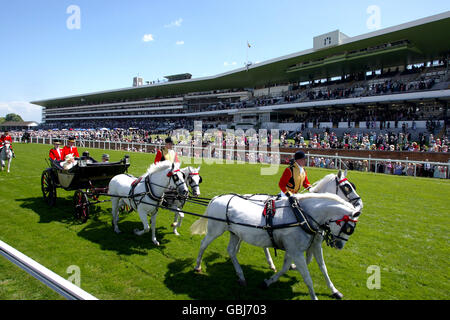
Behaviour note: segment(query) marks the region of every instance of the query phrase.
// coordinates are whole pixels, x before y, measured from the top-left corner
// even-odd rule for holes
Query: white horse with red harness
[[[184,206],[186,201],[186,197],[179,196],[176,192],[166,192],[164,196],[165,204],[170,209],[175,212],[174,221],[171,226],[175,235],[179,236],[180,235],[177,230],[181,225],[182,221],[184,217],[184,213],[181,211]],[[195,198],[200,196],[200,185],[202,182],[202,178],[199,173],[201,167],[195,168],[191,166],[180,169],[182,173],[185,178],[186,183],[191,189],[193,197]]]
[[[343,183],[347,184],[347,198],[351,196],[350,200],[354,200],[355,206],[335,194],[325,193],[319,193],[297,194],[292,197],[300,210],[303,220],[295,212],[288,198],[278,198],[275,202],[276,214],[273,218],[272,235],[269,234],[265,219],[261,213],[264,207],[261,202],[238,195],[224,195],[216,197],[209,204],[205,214],[206,218],[201,218],[191,226],[191,233],[196,234],[202,234],[207,230],[205,238],[202,240],[195,270],[200,273],[203,253],[210,243],[226,231],[230,231],[230,241],[228,247],[228,251],[238,276],[240,285],[246,284],[242,269],[239,264],[236,256],[242,241],[264,248],[273,247],[286,251],[282,270],[263,282],[267,287],[278,280],[290,267],[290,263],[293,259],[307,286],[312,299],[317,299],[307,265],[311,258],[312,253],[315,257],[335,298],[342,298],[342,294],[336,289],[329,279],[323,259],[321,244],[324,237],[329,245],[338,249],[342,249],[354,230],[363,205],[361,200],[351,184],[339,173],[338,188],[344,188]],[[336,187],[336,181],[325,179],[321,185],[321,189],[332,184]],[[304,252],[306,252],[309,260],[305,259]],[[311,232],[306,232],[308,227]]]
[[[151,217],[152,240],[155,245],[160,245],[155,236],[156,220],[156,216],[162,201],[164,193],[171,189],[175,190],[182,195],[188,195],[188,191],[183,174],[179,168],[179,164],[174,164],[169,161],[161,161],[156,164],[152,164],[144,175],[137,179],[129,175],[123,174],[118,175],[111,179],[108,189],[108,193],[112,199],[112,207],[113,225],[115,233],[120,233],[118,222],[119,208],[123,202],[129,207],[137,211],[144,227],[144,230],[134,230],[136,235],[142,235],[150,230],[147,217],[150,213]]]
[[[10,142],[9,141],[5,141],[3,146],[1,147],[0,154],[1,166],[1,170],[4,171],[6,164],[5,166],[5,161],[9,162],[8,163],[7,166],[7,170],[8,174],[10,171],[10,167],[12,159],[14,155],[13,151],[12,151]]]
[[[333,174],[330,174],[313,184],[313,186],[308,190],[313,193],[330,193],[335,194],[354,205],[356,210],[361,211],[363,207],[361,199],[357,193],[354,184],[348,181],[347,177],[347,169],[343,172],[340,170],[337,175]],[[323,241],[323,236],[321,239],[319,234],[316,241],[313,244],[307,251],[307,262],[310,263],[312,259],[312,255],[314,255],[319,266],[324,274],[327,283],[331,283],[328,276],[323,258],[321,245]],[[277,271],[272,259],[268,248],[263,249],[270,269]],[[295,264],[291,264],[291,270],[296,268]],[[264,198],[259,197],[260,199],[265,200]]]

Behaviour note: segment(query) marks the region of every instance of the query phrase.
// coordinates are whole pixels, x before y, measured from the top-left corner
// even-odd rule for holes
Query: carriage
[[[99,203],[111,200],[106,200],[100,201],[99,196],[107,194],[109,181],[115,176],[126,172],[130,165],[129,156],[125,154],[124,158],[117,162],[98,162],[91,158],[83,156],[78,161],[77,165],[68,170],[60,166],[57,162],[49,161],[49,167],[43,171],[41,178],[41,187],[44,201],[51,207],[55,205],[57,196],[57,188],[61,188],[67,191],[76,190],[73,197],[74,211],[75,217],[85,223],[89,217],[90,210],[90,206]]]

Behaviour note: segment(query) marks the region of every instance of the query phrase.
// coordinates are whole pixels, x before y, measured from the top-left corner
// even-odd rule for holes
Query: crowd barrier
[[[316,154],[307,152],[307,166],[319,167],[330,169],[345,169],[388,174],[429,177],[446,179],[450,178],[450,161],[446,163],[440,162],[421,161],[404,159],[391,159],[367,157],[362,157]],[[224,160],[226,164],[234,161],[239,162],[270,164],[287,164],[293,155],[293,152],[280,152],[276,150],[252,148],[241,146],[234,149],[228,149],[211,145],[204,147],[197,146],[175,145],[174,148],[178,155],[189,158],[201,158],[219,161]],[[88,148],[110,150],[121,150],[131,152],[156,153],[156,149],[160,149],[165,145],[161,144],[140,143],[133,142],[92,140],[78,140],[77,145],[82,148]],[[50,137],[31,137],[30,143],[47,144],[52,144],[53,139]],[[20,137],[13,137],[16,142],[20,141]],[[67,144],[67,139],[62,139],[62,144]]]

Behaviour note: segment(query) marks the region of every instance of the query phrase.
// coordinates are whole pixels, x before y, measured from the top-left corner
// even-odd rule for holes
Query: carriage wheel
[[[75,213],[74,211],[75,218],[81,220],[82,222],[83,223],[87,221],[89,217],[90,209],[90,204],[87,196],[86,193],[81,190],[77,190],[74,195],[73,202],[74,200],[74,205]]]
[[[44,201],[50,206],[54,206],[56,201],[56,186],[53,180],[53,176],[52,175],[51,170],[46,170],[42,173],[41,180],[41,187],[43,195]]]

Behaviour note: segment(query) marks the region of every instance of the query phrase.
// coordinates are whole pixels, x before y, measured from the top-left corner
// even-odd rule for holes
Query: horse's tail
[[[204,218],[202,217],[196,221],[191,225],[190,230],[192,235],[202,235],[206,234],[208,223],[208,218]],[[208,210],[210,206],[217,197],[217,196],[213,198],[208,205],[204,215],[206,217],[208,214]]]

